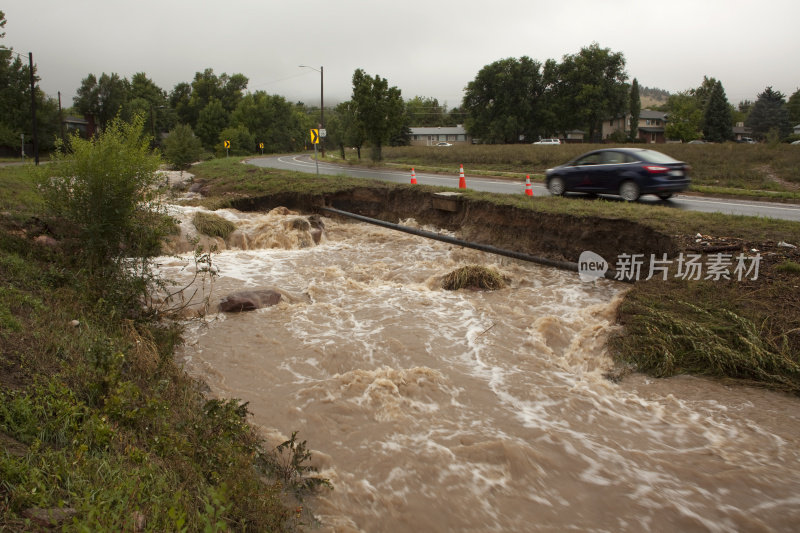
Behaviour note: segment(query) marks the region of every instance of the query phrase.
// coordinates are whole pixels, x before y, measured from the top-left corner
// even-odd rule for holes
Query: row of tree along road
[[[352,76],[352,99],[324,111],[327,147],[356,147],[360,158],[361,148],[368,145],[372,159],[381,159],[381,146],[410,144],[412,127],[464,125],[470,136],[489,144],[531,142],[542,137],[565,136],[569,131],[582,130],[587,141],[635,141],[636,125],[642,106],[640,94],[659,92],[640,86],[635,78],[629,84],[624,55],[594,43],[576,53],[542,63],[527,56],[499,60],[483,67],[466,85],[462,105],[448,110],[434,98],[418,96],[405,100],[399,88],[390,85],[386,78],[357,69]],[[161,146],[170,131],[182,138],[178,144],[193,157],[201,157],[202,152],[237,155],[299,151],[309,147],[309,130],[321,126],[321,109],[261,91],[247,92],[248,78],[242,73],[219,75],[210,68],[195,74],[193,81],[179,83],[168,93],[141,71],[129,79],[115,73],[89,74],[83,79],[70,109],[62,110],[59,102],[35,89],[39,145],[43,151],[53,150],[57,139],[66,137],[66,116],[86,118],[84,136],[104,130],[117,115],[128,122],[140,114],[155,143]],[[699,138],[719,142],[732,139],[732,126],[741,121],[751,128],[753,138],[789,139],[792,124],[800,124],[800,89],[788,99],[768,86],[755,102],[743,101],[736,108],[728,102],[721,82],[707,76],[699,87],[664,97],[656,109],[668,113],[666,137],[685,142]],[[19,155],[21,136],[32,136],[30,69],[12,49],[0,47],[0,150],[7,155]],[[627,116],[631,127],[609,139],[601,139],[602,121]],[[0,11],[0,28],[6,23]],[[227,153],[222,142],[231,142]]]

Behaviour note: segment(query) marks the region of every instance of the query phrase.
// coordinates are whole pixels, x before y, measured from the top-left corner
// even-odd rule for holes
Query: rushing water
[[[763,390],[726,386],[693,377],[657,380],[635,375],[616,385],[602,376],[612,366],[604,347],[624,288],[608,280],[582,284],[576,275],[501,258],[371,226],[323,219],[327,228],[322,242],[316,247],[286,212],[250,215],[229,211],[222,213],[243,229],[233,240],[239,248],[220,251],[212,257],[219,274],[211,293],[211,307],[232,290],[274,287],[286,296],[279,305],[249,313],[215,315],[190,327],[183,353],[187,369],[207,382],[214,395],[247,400],[256,422],[275,443],[295,431],[314,449],[314,462],[335,487],[311,504],[323,531],[407,532],[450,531],[796,531],[800,526],[800,430],[797,399]],[[494,292],[441,290],[440,278],[465,263],[492,266],[508,278],[509,287]],[[188,257],[162,258],[163,274],[178,281],[189,278]]]

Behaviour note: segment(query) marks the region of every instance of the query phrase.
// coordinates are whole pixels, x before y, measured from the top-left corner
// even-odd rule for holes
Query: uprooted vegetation
[[[497,290],[505,287],[506,283],[501,274],[493,269],[478,265],[468,265],[457,269],[451,272],[444,277],[442,281],[442,287],[446,290],[457,290],[465,288],[483,290]]]

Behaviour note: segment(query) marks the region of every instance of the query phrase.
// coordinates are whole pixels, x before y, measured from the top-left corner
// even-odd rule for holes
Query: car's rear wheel
[[[619,194],[625,201],[632,202],[638,200],[640,196],[640,189],[638,185],[634,181],[628,180],[620,184]]]
[[[669,199],[673,196],[673,193],[658,193],[657,195],[661,200],[665,201]]]
[[[562,196],[565,192],[565,183],[563,179],[557,176],[550,179],[547,184],[548,191],[555,196]]]

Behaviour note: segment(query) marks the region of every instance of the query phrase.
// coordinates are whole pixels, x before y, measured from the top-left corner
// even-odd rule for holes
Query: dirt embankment
[[[232,202],[232,206],[243,211],[266,210],[279,206],[312,212],[322,205],[394,223],[411,218],[422,224],[428,224],[456,232],[461,239],[561,261],[576,262],[583,251],[590,250],[611,261],[621,253],[659,254],[666,253],[671,256],[678,250],[678,245],[672,237],[631,221],[560,215],[545,215],[509,206],[499,206],[488,202],[468,200],[462,196],[441,197],[425,190],[379,189],[365,187],[326,196],[305,195],[293,193],[239,199]]]

